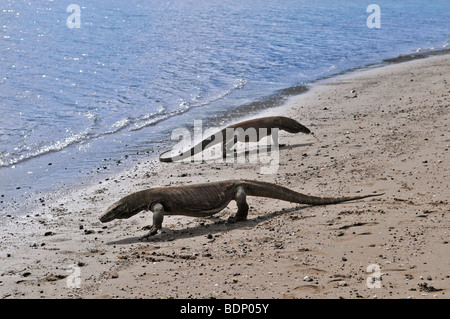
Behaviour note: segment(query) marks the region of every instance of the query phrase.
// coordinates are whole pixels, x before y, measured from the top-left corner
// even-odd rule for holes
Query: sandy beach
[[[320,142],[309,135],[280,133],[279,167],[274,174],[261,174],[259,165],[254,163],[160,163],[157,159],[149,158],[117,176],[64,194],[45,195],[41,205],[20,216],[10,216],[2,222],[0,238],[0,298],[348,298],[449,298],[450,282],[449,218],[450,208],[450,54],[350,73],[318,82],[307,93],[292,97],[284,106],[266,111],[260,116],[279,115],[291,117],[308,127],[319,137]],[[152,187],[182,185],[228,179],[249,179],[275,183],[303,193],[319,196],[342,196],[384,192],[384,196],[327,206],[307,206],[263,198],[249,197],[250,212],[247,221],[234,224],[226,223],[227,218],[237,210],[234,202],[221,212],[211,218],[165,217],[162,232],[144,243],[138,239],[147,232],[142,227],[152,224],[151,213],[143,212],[129,219],[102,224],[98,218],[110,204],[130,193]]]

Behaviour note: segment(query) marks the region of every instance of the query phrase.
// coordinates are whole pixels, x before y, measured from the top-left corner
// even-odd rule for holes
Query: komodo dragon
[[[260,140],[264,137],[272,134],[272,129],[278,128],[277,129],[286,131],[290,133],[297,133],[301,132],[307,134],[311,134],[316,138],[317,138],[309,129],[298,122],[290,118],[279,116],[273,116],[269,117],[259,118],[233,124],[210,136],[190,149],[182,153],[172,157],[164,157],[162,156],[172,150],[166,151],[160,154],[159,159],[162,162],[172,162],[182,160],[188,158],[197,154],[212,146],[222,142],[223,157],[226,157],[227,149],[229,149],[235,144],[237,140],[244,141],[237,130],[238,129],[244,130],[244,134],[247,129],[256,129],[252,132],[256,133],[256,141]],[[230,130],[237,131],[238,136],[232,135],[227,137],[227,130]],[[249,135],[245,135],[245,142],[249,142]],[[223,137],[215,139],[215,135]],[[260,130],[262,129],[266,129],[266,131]]]
[[[229,218],[229,222],[244,221],[247,217],[249,207],[246,200],[246,196],[254,196],[270,198],[302,204],[317,205],[337,204],[342,202],[383,195],[384,194],[375,194],[345,197],[318,197],[302,194],[281,186],[267,182],[244,180],[228,180],[223,181],[190,185],[152,188],[130,194],[110,206],[100,218],[100,222],[109,222],[115,219],[126,219],[144,210],[149,210],[153,212],[153,223],[148,234],[144,235],[141,239],[145,239],[157,233],[161,229],[164,215],[184,215],[194,217],[203,217],[210,216],[224,209],[231,200],[235,200],[238,208],[236,215]]]

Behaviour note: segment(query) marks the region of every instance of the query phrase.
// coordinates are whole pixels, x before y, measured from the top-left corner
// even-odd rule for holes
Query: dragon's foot
[[[245,221],[247,218],[247,216],[243,216],[235,215],[236,216],[231,216],[229,217],[227,222],[231,224],[234,223],[242,221]]]
[[[145,240],[149,240],[148,239],[156,234],[157,234],[158,230],[155,226],[151,226],[150,229],[150,231],[145,235],[141,237],[140,238],[141,241]]]

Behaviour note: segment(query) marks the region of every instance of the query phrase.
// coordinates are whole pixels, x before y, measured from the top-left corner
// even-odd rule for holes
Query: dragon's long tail
[[[343,197],[319,197],[307,195],[291,190],[285,187],[270,183],[257,181],[242,180],[242,182],[246,195],[251,196],[265,197],[270,198],[302,204],[317,205],[322,205],[335,204],[343,202],[378,196],[385,194],[383,193],[378,193],[366,195]]]

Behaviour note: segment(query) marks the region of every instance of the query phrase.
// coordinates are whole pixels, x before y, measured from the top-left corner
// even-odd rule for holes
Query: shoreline
[[[445,223],[445,214],[450,211],[448,200],[448,128],[449,89],[444,77],[450,55],[449,54],[338,75],[315,82],[308,92],[290,97],[284,105],[262,112],[261,116],[276,114],[292,117],[308,127],[321,138],[319,143],[309,136],[280,133],[280,143],[287,145],[280,150],[280,166],[277,174],[263,175],[251,164],[211,164],[159,163],[157,159],[149,159],[99,184],[76,190],[29,214],[6,220],[1,236],[0,258],[7,261],[0,266],[0,298],[209,298],[352,298],[356,297],[407,298],[448,298],[450,285]],[[338,196],[376,191],[387,192],[382,198],[322,207],[308,207],[253,197],[249,199],[250,211],[248,221],[234,225],[222,223],[235,209],[234,202],[214,217],[202,219],[173,216],[164,219],[163,232],[148,242],[139,242],[137,238],[145,233],[141,228],[151,222],[150,214],[142,213],[131,219],[101,225],[97,218],[109,204],[130,193],[144,188],[221,180],[237,176],[243,179],[255,179],[276,183],[301,192],[321,196]],[[381,265],[383,288],[367,289],[365,268],[372,264]],[[70,265],[78,265],[81,276],[80,288],[66,288]]]

